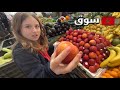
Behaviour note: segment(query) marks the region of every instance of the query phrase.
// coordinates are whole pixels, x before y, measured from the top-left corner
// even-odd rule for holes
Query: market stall
[[[104,25],[100,23],[92,23],[87,25],[81,24],[83,25],[75,25],[75,23],[74,21],[79,19],[81,14],[82,16],[83,14],[83,18],[94,19],[94,18],[98,18],[101,20],[102,17],[105,16],[112,16],[116,18],[119,18],[120,16],[120,12],[78,12],[70,14],[69,15],[69,16],[52,17],[50,16],[48,17],[38,16],[42,21],[43,25],[46,30],[46,32],[49,42],[49,44],[53,44],[57,41],[62,42],[62,41],[66,41],[71,43],[75,46],[76,46],[78,50],[83,52],[82,59],[81,59],[79,64],[76,69],[72,71],[71,77],[74,78],[120,78],[120,32],[120,25]],[[1,47],[0,64],[0,70],[1,74],[0,77],[13,77],[11,78],[25,77],[22,71],[19,70],[12,59],[11,51],[11,47],[14,42],[14,36],[11,40],[11,38],[8,39],[9,41],[10,42],[5,45],[2,44],[6,41],[5,40],[1,43]],[[74,47],[71,49],[74,49],[74,54],[76,49]],[[69,58],[70,58],[74,55],[71,54]],[[6,54],[8,54],[7,56],[6,58]],[[8,63],[7,61],[8,59]]]

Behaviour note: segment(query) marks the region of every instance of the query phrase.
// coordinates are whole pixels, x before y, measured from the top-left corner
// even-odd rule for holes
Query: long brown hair
[[[34,13],[26,12],[19,12],[15,14],[12,21],[12,27],[13,33],[16,39],[17,43],[15,44],[20,43],[21,43],[24,49],[30,49],[31,51],[42,50],[43,50],[48,47],[48,40],[46,36],[46,31],[41,22],[38,18]],[[36,43],[27,39],[28,38],[23,37],[21,33],[22,22],[28,17],[31,16],[35,18],[39,23],[41,32],[41,34],[39,38],[39,43]],[[40,47],[38,46],[41,45]]]

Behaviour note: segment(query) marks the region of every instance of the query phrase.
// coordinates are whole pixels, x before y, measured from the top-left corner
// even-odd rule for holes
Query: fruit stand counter
[[[0,66],[0,78],[25,78],[25,76],[21,70],[20,72],[20,70],[13,61],[11,61],[7,63]]]

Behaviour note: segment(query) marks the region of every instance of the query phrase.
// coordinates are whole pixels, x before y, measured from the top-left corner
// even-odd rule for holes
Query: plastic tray
[[[99,68],[95,73],[90,72],[89,70],[80,63],[77,65],[83,70],[84,70],[87,75],[92,78],[97,78],[95,77],[99,75],[99,73],[101,73],[104,69],[103,68]]]

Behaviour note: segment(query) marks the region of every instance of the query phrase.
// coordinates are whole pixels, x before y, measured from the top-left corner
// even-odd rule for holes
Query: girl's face
[[[23,36],[24,37],[28,39],[33,41],[37,41],[39,39],[40,35],[41,32],[39,23],[34,17],[30,16],[26,18],[22,23],[21,33]]]

